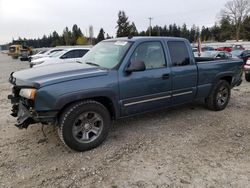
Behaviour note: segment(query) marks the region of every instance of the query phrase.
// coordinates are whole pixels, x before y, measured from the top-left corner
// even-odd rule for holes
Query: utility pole
[[[152,25],[152,19],[154,18],[150,17],[148,18],[149,20],[149,36],[151,36],[151,32],[152,28],[151,23]]]

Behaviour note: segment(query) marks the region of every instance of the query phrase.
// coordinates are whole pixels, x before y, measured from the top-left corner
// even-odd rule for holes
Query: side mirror
[[[145,63],[142,61],[132,61],[128,67],[127,66],[126,72],[129,73],[143,71],[147,70],[146,69]]]

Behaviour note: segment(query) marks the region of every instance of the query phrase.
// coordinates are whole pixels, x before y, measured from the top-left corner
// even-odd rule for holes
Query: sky
[[[149,25],[149,17],[153,17],[152,25],[158,25],[162,26],[174,23],[181,25],[185,22],[189,28],[194,24],[198,26],[212,26],[218,20],[220,11],[228,0],[175,0],[0,0],[0,44],[11,42],[13,38],[16,39],[20,36],[22,38],[40,38],[45,34],[47,35],[53,32],[54,30],[61,34],[67,25],[70,29],[75,23],[79,26],[84,34],[88,35],[88,29],[90,25],[93,25],[95,37],[99,32],[100,28],[104,28],[104,31],[110,35],[115,37],[117,16],[119,10],[124,10],[130,21],[133,21],[139,31],[146,30]]]

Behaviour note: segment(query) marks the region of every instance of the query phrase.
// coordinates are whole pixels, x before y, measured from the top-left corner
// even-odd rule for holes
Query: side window
[[[74,50],[68,52],[62,56],[63,58],[64,59],[75,58],[75,54]]]
[[[76,50],[76,55],[75,56],[76,58],[80,58],[84,56],[87,52],[87,50],[79,49],[81,50]]]
[[[146,69],[152,69],[166,67],[166,63],[164,53],[162,46],[160,42],[144,42],[137,47],[133,54],[131,58],[131,62],[134,61],[142,61],[145,63],[146,67]]]
[[[168,46],[170,53],[170,55],[173,66],[185,66],[190,64],[190,57],[188,51],[188,50],[185,43],[181,41],[170,41],[168,42]]]
[[[225,56],[223,52],[221,52],[216,56],[219,58],[225,58]]]

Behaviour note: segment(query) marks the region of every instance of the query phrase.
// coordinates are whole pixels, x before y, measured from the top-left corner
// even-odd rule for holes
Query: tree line
[[[198,37],[201,37],[201,41],[214,41],[223,42],[227,40],[236,40],[241,39],[246,40],[250,40],[250,4],[249,0],[232,0],[227,2],[224,8],[221,12],[221,17],[218,23],[211,27],[206,27],[204,26],[200,28],[198,26],[194,25],[189,29],[185,23],[180,26],[174,23],[169,25],[160,26],[156,25],[148,28],[144,31],[138,31],[134,22],[129,21],[128,17],[124,11],[119,11],[116,29],[116,37],[141,36],[158,36],[181,37],[188,39],[191,43],[196,41]],[[80,28],[75,24],[71,30],[67,27],[63,30],[61,36],[55,31],[51,34],[47,36],[45,35],[41,38],[35,39],[31,39],[19,38],[18,41],[23,41],[26,45],[36,47],[34,48],[47,47],[52,47],[66,45],[78,45],[95,44],[105,39],[111,38],[107,32],[106,34],[103,28],[100,29],[99,33],[96,38],[91,38],[84,36]]]

